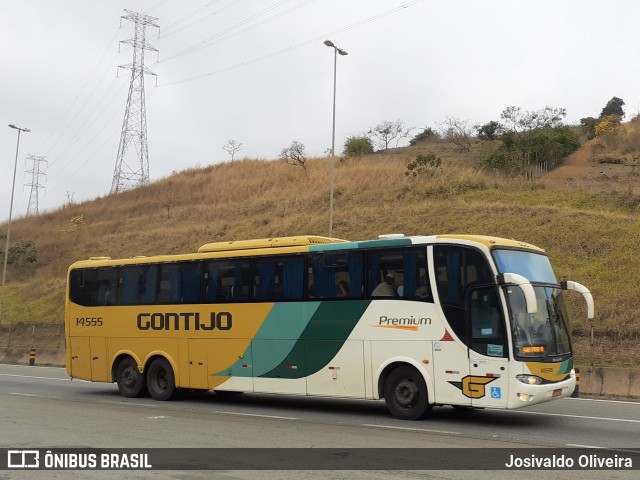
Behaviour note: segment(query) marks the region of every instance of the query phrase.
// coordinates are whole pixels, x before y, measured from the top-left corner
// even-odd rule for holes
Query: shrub
[[[423,131],[414,136],[409,142],[410,146],[414,146],[419,143],[428,143],[438,141],[440,137],[440,135],[430,127],[425,127]]]
[[[441,168],[441,159],[431,152],[430,154],[424,155],[418,155],[414,160],[407,164],[407,170],[405,171],[405,175],[415,177],[419,175],[433,175],[436,169]]]
[[[345,142],[343,151],[343,155],[350,158],[355,157],[359,158],[365,155],[372,154],[374,150],[373,144],[370,138],[366,136],[352,136],[347,138]]]

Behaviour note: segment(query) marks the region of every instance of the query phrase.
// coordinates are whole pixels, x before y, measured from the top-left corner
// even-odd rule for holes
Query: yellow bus
[[[113,260],[108,257],[93,257],[69,267],[66,307],[67,372],[71,377],[100,382],[116,382],[122,396],[136,397],[148,394],[156,400],[171,400],[179,389],[214,390],[218,392],[257,392],[376,399],[384,398],[391,415],[401,419],[417,419],[426,416],[434,405],[513,409],[568,396],[575,387],[569,320],[564,303],[565,290],[576,290],[585,297],[588,317],[593,318],[593,299],[587,288],[575,282],[559,282],[544,251],[530,244],[500,238],[472,235],[406,236],[392,233],[372,240],[352,241],[315,236],[306,236],[210,243],[193,253]]]

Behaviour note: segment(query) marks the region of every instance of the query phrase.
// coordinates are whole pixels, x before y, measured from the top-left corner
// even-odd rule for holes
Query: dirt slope
[[[567,158],[563,164],[544,175],[542,179],[546,187],[554,189],[576,187],[591,191],[608,191],[628,189],[638,190],[638,178],[630,174],[632,170],[631,166],[623,164],[601,163],[594,159],[593,149],[598,145],[598,139],[593,139],[584,143],[580,148]]]

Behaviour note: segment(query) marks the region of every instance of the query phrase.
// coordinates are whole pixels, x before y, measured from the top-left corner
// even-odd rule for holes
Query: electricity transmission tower
[[[26,173],[31,173],[31,183],[24,185],[32,187],[31,188],[27,212],[27,216],[38,214],[38,205],[39,189],[46,188],[39,183],[41,175],[47,175],[41,169],[41,163],[47,161],[45,156],[28,155],[26,160],[30,160],[33,162],[33,166],[31,170],[26,171]]]
[[[144,80],[144,74],[156,75],[144,65],[144,50],[151,50],[156,51],[158,50],[145,40],[146,26],[159,27],[155,22],[157,18],[130,11],[125,9],[126,14],[120,18],[131,21],[135,24],[134,38],[119,42],[133,47],[133,63],[119,66],[132,72],[126,108],[121,133],[111,190],[111,194],[117,193],[128,188],[149,183],[149,170]],[[127,161],[124,156],[132,141],[137,154],[136,158]]]

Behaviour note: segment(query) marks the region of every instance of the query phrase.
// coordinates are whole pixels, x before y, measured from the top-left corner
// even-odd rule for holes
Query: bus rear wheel
[[[176,394],[175,377],[174,372],[169,362],[164,358],[156,358],[150,365],[146,374],[148,391],[152,398],[156,400],[163,401],[170,400]]]
[[[118,365],[116,372],[116,381],[120,392],[123,397],[130,398],[135,398],[143,396],[147,393],[146,387],[145,376],[139,372],[136,361],[130,357],[125,357]]]
[[[417,420],[426,416],[430,411],[432,407],[428,402],[427,389],[424,379],[420,373],[413,367],[407,365],[396,368],[389,373],[384,384],[384,396],[386,405],[393,417],[403,420]]]

